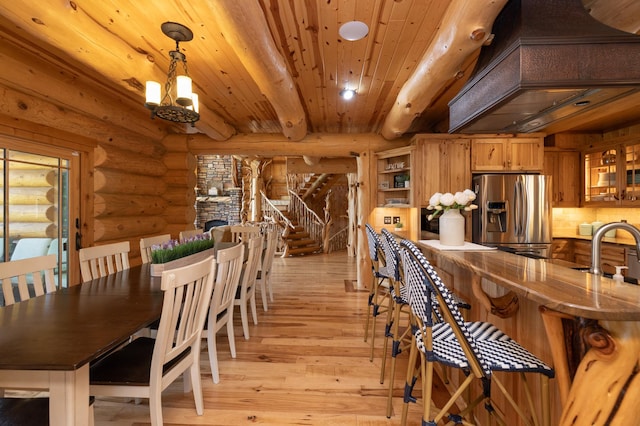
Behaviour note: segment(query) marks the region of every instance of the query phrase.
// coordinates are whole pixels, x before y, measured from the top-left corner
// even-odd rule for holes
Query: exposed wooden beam
[[[216,19],[225,38],[232,47],[260,89],[276,111],[284,135],[291,140],[298,141],[304,138],[307,132],[307,123],[304,111],[292,77],[289,73],[284,60],[276,47],[259,3],[255,0],[217,0],[208,2],[215,11]]]
[[[357,173],[357,163],[355,158],[322,158],[317,164],[311,165],[308,164],[299,158],[291,157],[287,157],[286,161],[287,173],[298,174],[314,173],[319,174],[338,174]]]
[[[329,157],[351,157],[353,152],[361,152],[370,150],[375,152],[405,146],[411,142],[408,138],[399,139],[394,141],[387,141],[379,135],[371,133],[363,134],[309,134],[302,140],[298,142],[289,141],[281,135],[267,134],[239,134],[224,142],[212,140],[204,135],[197,134],[186,136],[188,140],[189,151],[196,155],[209,154],[232,155],[255,155],[269,158],[276,156],[299,156],[303,155]]]
[[[448,81],[455,77],[465,59],[479,49],[490,36],[493,23],[498,14],[507,2],[506,0],[482,1],[472,0],[453,0],[446,11],[435,38],[423,56],[415,72],[403,86],[392,108],[386,118],[381,132],[384,137],[390,140],[399,137],[409,129],[414,119],[422,113],[432,102]]]

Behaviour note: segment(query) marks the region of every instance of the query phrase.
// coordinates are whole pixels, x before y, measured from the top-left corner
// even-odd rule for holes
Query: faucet
[[[612,222],[601,226],[594,234],[592,240],[592,251],[591,255],[592,263],[590,270],[592,274],[602,275],[603,272],[601,268],[601,242],[605,233],[613,229],[620,229],[628,231],[635,239],[638,257],[638,261],[640,261],[640,230],[634,226],[626,222]]]

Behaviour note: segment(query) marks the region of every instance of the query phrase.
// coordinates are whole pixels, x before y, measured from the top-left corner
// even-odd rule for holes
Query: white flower
[[[448,207],[454,204],[454,195],[450,193],[444,193],[440,198],[440,204],[445,207]]]
[[[432,195],[429,201],[429,205],[432,206],[436,206],[440,203],[440,199],[443,194],[439,192],[436,192],[436,193]]]
[[[476,199],[476,195],[475,192],[469,189],[466,189],[462,192],[465,193],[467,196],[469,201],[473,201]]]
[[[454,196],[454,200],[456,204],[463,206],[464,206],[470,201],[468,195],[464,192],[456,192]]]

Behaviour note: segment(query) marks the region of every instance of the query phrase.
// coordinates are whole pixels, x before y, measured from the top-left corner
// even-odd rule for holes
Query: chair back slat
[[[260,226],[246,225],[234,225],[230,227],[232,242],[246,242],[253,236],[261,234],[261,230]]]
[[[50,255],[27,258],[0,263],[0,280],[2,280],[2,290],[4,298],[4,307],[28,299],[31,297],[30,287],[35,297],[40,296],[55,291],[54,270],[57,266],[57,257],[54,253]],[[17,284],[19,299],[15,299],[14,288]]]
[[[204,233],[203,229],[199,228],[199,229],[188,230],[182,231],[179,234],[179,242],[182,243],[187,241],[194,237],[195,237]]]
[[[130,250],[130,244],[128,240],[123,242],[115,243],[85,248],[80,249],[79,256],[82,280],[87,281],[97,278],[103,277],[130,268],[128,255]]]
[[[152,259],[152,254],[151,256],[153,246],[160,245],[171,240],[171,234],[164,234],[155,236],[142,238],[140,240],[140,251],[143,264],[150,263]]]
[[[437,300],[439,312],[444,320],[451,328],[469,363],[469,367],[477,377],[491,377],[491,370],[479,350],[475,339],[468,329],[455,301],[452,294],[444,284],[436,271],[416,245],[407,240],[402,240],[401,245],[406,251],[406,255],[403,255],[404,259],[410,266],[404,270],[411,275],[410,281],[413,287],[409,287],[409,302],[415,315],[419,317],[429,330],[434,323],[433,316],[432,299]],[[421,297],[422,301],[418,302]]]

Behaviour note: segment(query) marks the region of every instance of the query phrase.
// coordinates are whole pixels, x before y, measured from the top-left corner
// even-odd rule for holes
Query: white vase
[[[439,239],[441,245],[450,246],[460,246],[464,245],[465,229],[465,219],[458,209],[448,209],[439,217]]]

